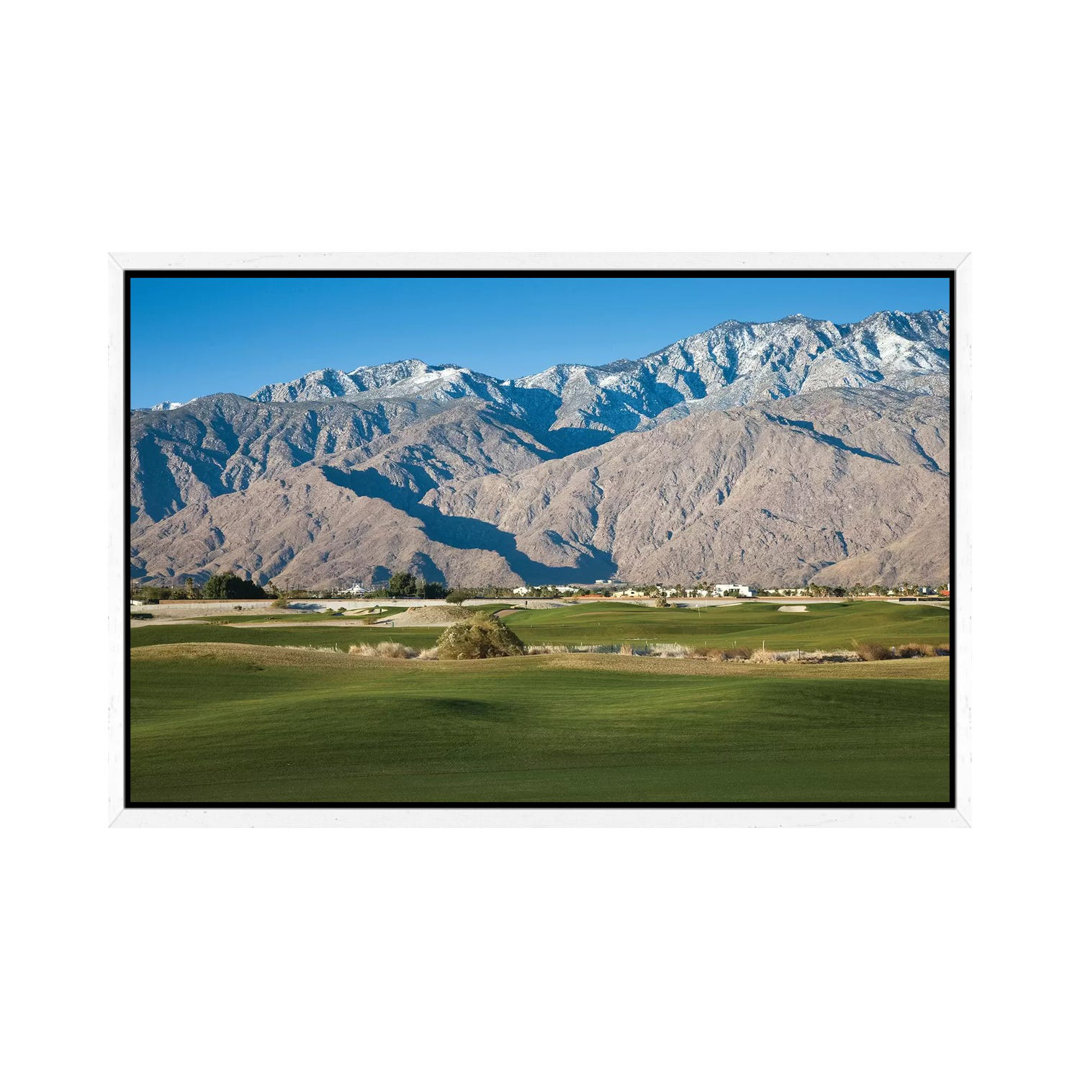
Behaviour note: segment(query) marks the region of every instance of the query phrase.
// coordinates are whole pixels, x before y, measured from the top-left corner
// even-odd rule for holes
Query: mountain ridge
[[[943,311],[882,311],[848,325],[794,315],[768,323],[724,322],[640,358],[596,366],[556,365],[521,379],[501,380],[462,367],[407,360],[346,372],[325,369],[245,395],[214,395],[131,414],[131,528],[133,578],[163,582],[229,568],[259,579],[304,574],[310,587],[367,580],[402,563],[434,579],[515,584],[554,577],[677,577],[769,575],[800,585],[818,575],[834,584],[850,572],[900,578],[932,570],[947,579],[949,319]],[[745,466],[721,477],[709,453]],[[787,464],[781,479],[770,455]]]
[[[500,379],[461,365],[431,365],[415,358],[345,371],[331,368],[317,369],[292,380],[262,385],[249,396],[258,401],[319,400],[370,393],[417,379],[427,380],[435,393],[447,382],[460,387],[459,397],[471,389],[476,396],[499,395],[511,396],[515,390],[542,388],[556,393],[575,377],[595,385],[617,386],[621,375],[637,376],[663,368],[686,371],[688,365],[673,363],[672,354],[677,352],[696,369],[699,361],[710,366],[709,375],[733,373],[733,378],[740,374],[738,361],[733,364],[731,354],[739,338],[746,345],[765,339],[767,361],[772,359],[777,335],[772,328],[802,327],[822,347],[801,359],[812,360],[842,344],[848,352],[844,360],[865,370],[866,352],[881,360],[880,345],[859,338],[859,331],[877,331],[914,343],[933,340],[917,368],[934,370],[930,355],[944,362],[947,371],[948,315],[942,310],[928,310],[920,312],[878,311],[854,323],[838,323],[796,314],[764,323],[726,320],[710,328],[671,343],[636,360],[621,359],[603,365],[555,364],[534,374],[512,379]],[[793,355],[785,358],[790,366],[802,344],[797,332],[789,342]],[[715,346],[723,341],[728,364],[720,364],[715,357]],[[756,359],[757,350],[745,348],[750,360]],[[744,389],[760,393],[760,385]],[[912,319],[920,324],[919,330],[912,326]],[[890,343],[895,356],[896,341]]]

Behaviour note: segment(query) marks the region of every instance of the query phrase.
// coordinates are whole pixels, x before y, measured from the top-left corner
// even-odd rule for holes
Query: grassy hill
[[[135,649],[131,669],[132,798],[149,802],[571,802],[940,801],[948,797],[948,680],[940,677],[898,678],[905,662],[857,665],[859,678],[842,677],[844,666],[786,671],[784,676],[675,674],[644,659],[590,656],[579,670],[553,656],[463,663],[366,662],[350,657],[272,648],[239,650],[184,646],[174,649]],[[947,660],[911,661],[922,675],[947,671]]]
[[[883,602],[864,601],[835,604],[808,605],[805,613],[779,611],[782,606],[756,603],[717,607],[658,608],[596,602],[565,608],[513,613],[505,618],[523,640],[558,644],[674,642],[690,646],[725,647],[735,644],[752,648],[787,649],[850,648],[853,641],[898,645],[914,641],[940,645],[949,642],[949,612],[941,608],[918,608]]]

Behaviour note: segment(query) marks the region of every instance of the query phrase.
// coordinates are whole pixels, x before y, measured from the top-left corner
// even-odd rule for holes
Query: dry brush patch
[[[950,645],[934,645],[922,643],[910,643],[899,646],[889,646],[879,643],[853,643],[857,654],[863,661],[876,661],[896,659],[909,659],[918,657],[950,656]]]
[[[749,662],[757,664],[805,664],[846,663],[859,661],[861,658],[858,652],[850,650],[804,650],[800,649],[775,651],[759,649],[749,656]]]
[[[950,666],[948,657],[918,658],[899,664],[888,661],[842,663],[749,663],[745,661],[722,661],[697,658],[668,658],[611,654],[569,653],[526,658],[542,665],[559,668],[580,668],[621,671],[632,677],[636,672],[660,674],[706,675],[724,678],[731,677],[810,679],[820,678],[859,679],[922,679],[947,680],[950,676]]]
[[[899,664],[890,660],[844,664],[751,664],[744,661],[722,661],[694,658],[670,659],[613,653],[578,653],[569,651],[491,659],[482,666],[471,660],[441,660],[437,666],[475,670],[479,667],[509,675],[537,667],[617,671],[631,677],[636,673],[782,678],[899,679],[949,679],[951,665],[948,656],[918,657]],[[156,660],[198,661],[223,664],[340,669],[367,665],[389,669],[426,669],[436,678],[436,666],[404,664],[384,656],[349,654],[339,651],[325,652],[287,646],[232,643],[179,643],[145,646],[131,650],[131,664]],[[433,659],[429,649],[416,658]]]
[[[417,650],[398,642],[384,641],[373,645],[367,643],[356,645],[350,645],[349,654],[365,657],[376,657],[384,659],[415,659],[420,655]]]

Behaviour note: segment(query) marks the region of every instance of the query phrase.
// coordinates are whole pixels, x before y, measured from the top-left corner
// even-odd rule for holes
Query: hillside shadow
[[[559,428],[543,432],[543,440],[556,457],[563,457],[604,444],[615,437],[612,432],[594,429],[576,428]]]
[[[875,460],[886,464],[897,465],[895,460],[863,450],[857,447],[845,443],[840,439],[817,431],[811,421],[797,420],[776,415],[765,413],[768,419],[784,426],[794,427],[803,431],[817,441],[836,449],[858,456]]]
[[[392,483],[373,468],[345,471],[324,465],[321,470],[328,481],[357,495],[381,500],[420,522],[425,535],[434,542],[458,549],[480,549],[494,552],[503,558],[514,573],[530,584],[565,584],[577,580],[589,581],[614,577],[617,569],[610,557],[594,550],[573,564],[550,566],[532,559],[518,548],[515,536],[479,519],[461,516],[445,515],[435,508],[421,504],[416,493]]]

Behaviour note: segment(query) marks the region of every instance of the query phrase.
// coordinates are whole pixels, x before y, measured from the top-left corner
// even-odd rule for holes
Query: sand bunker
[[[793,613],[807,613],[807,605],[785,605],[778,608],[778,612]]]
[[[391,624],[396,627],[413,626],[446,626],[469,618],[472,613],[469,609],[454,605],[432,605],[434,606],[413,607],[404,612],[390,616],[382,624]]]

